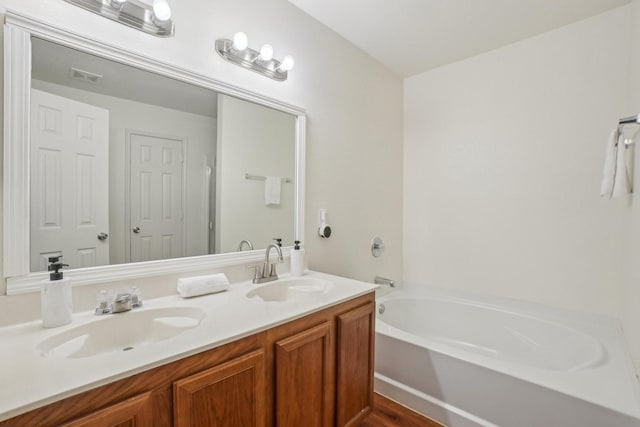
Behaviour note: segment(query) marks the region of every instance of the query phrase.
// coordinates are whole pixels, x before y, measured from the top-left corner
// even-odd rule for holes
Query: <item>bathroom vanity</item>
[[[41,262],[45,253],[64,253],[74,286],[105,284],[112,286],[156,278],[161,289],[172,289],[168,282],[186,274],[261,263],[274,235],[284,240],[283,255],[290,256],[290,242],[304,240],[304,212],[306,116],[304,109],[218,81],[210,76],[103,42],[104,38],[74,32],[7,9],[4,28],[5,94],[4,125],[5,130],[3,185],[5,200],[3,267],[8,295],[38,291],[46,273]],[[46,331],[38,320],[0,328],[0,426],[313,426],[354,425],[371,410],[373,383],[374,285],[318,273],[307,273],[303,278],[260,285],[236,282],[226,292],[185,300],[173,295],[144,301],[143,307],[126,313],[95,316],[93,311],[74,313],[72,324]],[[79,174],[38,148],[38,131],[63,134],[62,115],[84,119],[91,116],[31,102],[37,91],[48,93],[52,102],[72,102],[75,107],[109,110],[109,117],[95,113],[101,136],[95,145],[107,150]],[[110,105],[101,94],[55,82],[49,60],[57,61],[64,53],[87,64],[83,69],[127,69],[139,78],[125,78],[116,86],[126,94],[139,93],[125,84],[155,81],[162,83],[149,94],[170,93],[170,105],[152,105],[150,100],[120,98],[119,103],[147,113],[136,118],[117,105]],[[106,228],[97,218],[90,217],[82,224],[93,224],[85,245],[61,247],[80,236],[71,230],[70,238],[46,239],[38,234],[44,213],[59,205],[39,203],[41,193],[59,194],[48,187],[64,180],[71,189],[77,181],[93,183],[119,182],[109,186],[109,198],[94,196],[108,191],[86,186],[83,197],[72,197],[84,213],[109,213],[110,221],[123,226]],[[151,146],[158,147],[160,136],[168,141],[162,159],[174,166],[170,197],[140,198],[139,177],[130,160],[151,158]],[[154,234],[137,223],[141,200],[149,201],[147,212],[161,212],[162,200],[172,200],[174,231]],[[264,203],[264,185],[252,181],[280,175],[283,185],[282,203],[275,210]],[[219,155],[223,148],[259,140],[261,145],[232,151],[261,153],[236,163]],[[264,132],[254,124],[283,122],[276,139],[281,149],[265,149]],[[43,168],[31,160],[40,159],[66,177],[43,180],[37,172]],[[216,112],[182,111],[182,105],[195,106],[198,98],[207,106],[216,105]],[[193,115],[207,117],[197,138],[190,136]],[[157,107],[177,111],[165,120],[150,111]],[[237,245],[249,238],[257,250],[242,251]],[[260,134],[230,138],[230,129]],[[95,126],[83,125],[82,138],[89,139]],[[256,206],[235,206],[233,200],[253,201]],[[75,222],[58,217],[55,229]],[[250,119],[247,111],[270,120]],[[40,121],[30,121],[32,106]],[[181,215],[183,206],[187,215],[198,213],[199,219]],[[236,110],[235,127],[228,122]],[[176,94],[195,97],[180,101]],[[53,247],[39,247],[50,240]],[[118,122],[118,130],[107,133]],[[206,195],[191,201],[192,195]]]
[[[8,334],[18,337],[17,329],[31,330],[31,337],[16,338],[16,348],[2,351],[5,361],[2,379],[17,383],[13,393],[26,392],[32,396],[1,396],[14,401],[16,416],[0,422],[0,426],[172,426],[339,426],[354,425],[371,411],[373,387],[374,300],[373,285],[311,272],[331,285],[327,289],[301,297],[279,293],[279,283],[287,284],[286,279],[266,285],[236,284],[228,292],[187,300],[172,296],[149,301],[139,312],[186,308],[203,311],[204,316],[197,326],[175,337],[149,344],[142,344],[131,351],[105,350],[95,354],[66,353],[61,348],[35,354],[52,337],[83,326],[76,323],[103,321],[90,318],[88,312],[62,331],[38,329],[39,324],[19,326]],[[110,315],[109,321],[136,317],[134,312]],[[50,371],[50,378],[37,378],[32,372]],[[29,346],[35,355],[21,354],[23,346]],[[53,387],[51,378],[58,378],[63,383]],[[262,289],[270,290],[270,294],[255,292]],[[2,408],[5,418],[11,408]]]

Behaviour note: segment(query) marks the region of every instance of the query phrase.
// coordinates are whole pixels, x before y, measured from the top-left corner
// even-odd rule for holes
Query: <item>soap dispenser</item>
[[[41,294],[41,306],[43,327],[50,328],[62,326],[71,322],[72,318],[72,298],[71,279],[63,277],[62,267],[69,265],[60,262],[61,255],[48,258],[49,263],[48,270],[50,273],[50,279],[42,281]]]
[[[294,247],[290,254],[290,268],[292,276],[302,276],[304,269],[304,250],[300,246],[300,241],[296,240],[294,243]]]

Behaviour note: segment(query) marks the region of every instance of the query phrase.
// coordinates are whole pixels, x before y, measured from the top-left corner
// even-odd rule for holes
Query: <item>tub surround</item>
[[[148,310],[166,307],[195,307],[201,309],[205,315],[199,326],[188,330],[169,340],[146,344],[132,351],[109,353],[83,358],[44,357],[35,350],[43,340],[71,328],[102,319],[93,314],[93,310],[74,314],[72,323],[65,327],[43,330],[40,320],[0,328],[0,339],[3,343],[0,356],[3,360],[0,375],[4,383],[14,385],[0,390],[0,421],[59,400],[222,345],[290,321],[373,291],[375,285],[316,272],[309,272],[304,276],[327,280],[334,283],[330,291],[302,301],[267,302],[246,297],[246,293],[259,286],[248,281],[232,284],[227,292],[190,299],[183,299],[176,295],[144,300],[144,307],[137,310]],[[124,313],[112,316],[128,316]]]
[[[405,285],[402,290],[377,299],[386,309],[378,317],[376,329],[376,391],[387,395],[450,426],[518,425],[523,427],[579,425],[637,426],[640,422],[640,390],[633,374],[633,369],[618,322],[612,318],[600,315],[579,313],[501,298],[479,296],[464,292]],[[402,354],[403,363],[398,363],[398,354]],[[469,386],[461,387],[460,378]],[[481,391],[474,384],[483,384]],[[495,401],[503,402],[497,408]]]

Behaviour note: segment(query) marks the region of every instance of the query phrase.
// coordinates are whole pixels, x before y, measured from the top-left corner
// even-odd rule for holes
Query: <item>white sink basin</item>
[[[264,301],[302,301],[311,299],[327,293],[332,289],[333,283],[326,280],[315,278],[292,278],[290,279],[285,279],[266,284],[252,290],[245,295],[249,298],[257,298]]]
[[[130,351],[142,346],[172,338],[191,328],[197,327],[206,315],[201,309],[194,307],[168,307],[152,309],[137,309],[123,313],[107,315],[103,318],[61,332],[40,342],[37,347],[37,351],[44,357],[80,358],[89,357],[109,352]]]

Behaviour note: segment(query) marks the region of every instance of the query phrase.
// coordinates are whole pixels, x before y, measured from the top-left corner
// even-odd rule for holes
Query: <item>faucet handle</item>
[[[254,269],[254,275],[253,279],[254,281],[260,278],[259,266],[251,265],[247,266],[248,269]]]
[[[140,289],[135,286],[132,286],[129,290],[129,292],[131,296],[131,304],[133,308],[136,308],[142,306],[142,294],[140,290]]]
[[[105,290],[101,290],[96,297],[96,303],[95,314],[107,314],[111,312],[111,301],[112,297],[109,292]]]

